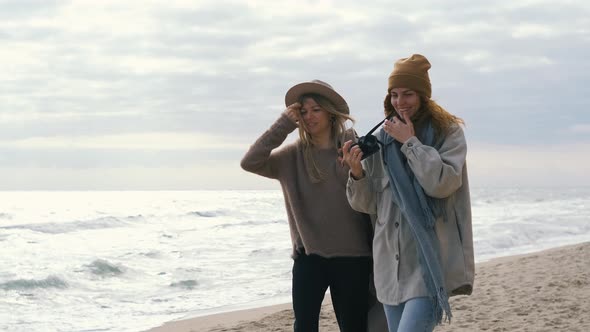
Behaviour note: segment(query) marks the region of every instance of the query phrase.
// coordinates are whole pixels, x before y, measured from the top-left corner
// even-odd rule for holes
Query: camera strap
[[[385,120],[390,120],[393,116],[394,115],[392,112],[392,114],[381,121],[368,132],[365,136],[371,135],[377,128],[383,124]]]

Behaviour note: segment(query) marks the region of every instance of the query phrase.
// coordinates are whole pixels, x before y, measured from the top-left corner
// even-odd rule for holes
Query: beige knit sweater
[[[337,161],[338,155],[336,149],[318,149],[314,151],[314,157],[318,166],[325,174],[324,180],[318,183],[312,183],[307,173],[299,140],[277,149],[291,132],[297,128],[296,124],[283,114],[250,148],[241,161],[241,166],[244,170],[279,181],[283,192],[289,224],[294,258],[304,249],[307,254],[316,254],[324,257],[371,256],[371,225],[368,216],[351,209],[346,196],[346,186],[349,168]]]

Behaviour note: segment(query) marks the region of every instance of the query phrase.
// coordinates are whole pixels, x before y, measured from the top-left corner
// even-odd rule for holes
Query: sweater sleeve
[[[297,128],[297,124],[292,121],[283,113],[280,118],[260,137],[256,141],[248,150],[242,159],[240,165],[246,171],[270,178],[277,179],[280,169],[279,165],[281,160],[281,155],[280,151],[272,151],[282,144],[289,134]]]
[[[462,172],[466,159],[467,146],[463,131],[460,126],[454,126],[450,131],[439,150],[433,147],[422,144],[416,137],[412,137],[402,145],[401,150],[407,157],[409,165],[417,179],[427,195],[437,198],[444,198],[449,196],[462,186]]]

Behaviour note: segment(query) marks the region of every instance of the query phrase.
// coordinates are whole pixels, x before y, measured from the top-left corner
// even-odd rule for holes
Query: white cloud
[[[114,58],[102,58],[103,65],[111,64],[122,67],[122,69],[131,71],[137,74],[161,73],[162,74],[187,73],[196,72],[207,73],[213,75],[218,73],[206,63],[200,63],[193,59],[173,58],[142,56],[121,56]]]
[[[470,178],[474,184],[486,186],[567,186],[590,185],[590,175],[588,171],[590,164],[590,143],[574,144],[548,144],[540,146],[510,145],[501,145],[474,143],[469,145],[468,160]]]
[[[66,120],[88,118],[111,118],[115,116],[139,116],[142,112],[130,110],[119,110],[115,112],[100,111],[93,111],[84,113],[71,111],[61,111],[48,113],[35,111],[22,113],[0,113],[0,124],[13,125],[17,123],[21,124],[25,122],[33,122],[43,120]]]
[[[91,188],[95,190],[121,190],[132,188],[136,190],[202,190],[226,188],[237,189],[280,189],[278,181],[265,178],[245,172],[240,168],[238,163],[216,162],[214,163],[201,163],[183,167],[121,167],[117,168],[109,167],[85,169],[49,168],[40,168],[26,167],[12,168],[0,167],[0,190],[53,190],[57,188],[63,190],[87,190]]]
[[[522,38],[537,37],[545,38],[552,37],[559,35],[559,31],[549,25],[533,24],[527,23],[529,24],[522,24],[515,27],[512,33],[513,37],[518,39]]]
[[[532,68],[542,67],[554,64],[552,60],[545,56],[506,56],[500,58],[496,57],[490,58],[489,61],[483,62],[480,63],[478,70],[485,73],[490,72],[504,71],[508,71],[513,69]]]
[[[159,132],[151,132],[147,133],[120,134],[99,136],[83,136],[33,137],[24,139],[0,141],[0,148],[23,149],[107,149],[111,150],[124,149],[151,150],[210,150],[233,149],[245,150],[249,145],[226,136],[216,136],[203,134],[191,133]]]
[[[563,1],[556,7],[553,2],[535,0],[482,2],[463,0],[392,3],[384,0],[361,3],[354,1],[179,0],[157,1],[132,0],[56,1],[46,4],[42,1],[13,1],[0,12],[0,63],[4,64],[0,78],[0,147],[6,151],[0,165],[14,184],[22,167],[51,165],[55,158],[60,169],[39,168],[35,170],[52,178],[52,186],[78,186],[77,181],[92,186],[80,169],[110,158],[121,160],[104,166],[105,173],[126,187],[125,176],[133,172],[123,166],[135,167],[143,182],[155,181],[148,165],[162,165],[161,172],[171,179],[194,176],[180,167],[194,162],[186,151],[204,151],[210,159],[214,151],[234,158],[237,166],[240,153],[271,125],[281,111],[285,90],[293,83],[316,78],[330,82],[346,96],[361,133],[381,118],[383,91],[395,58],[423,52],[432,62],[431,74],[435,98],[468,119],[471,139],[483,142],[484,149],[470,149],[475,180],[523,179],[550,182],[554,179],[542,174],[547,169],[583,177],[581,167],[588,161],[577,155],[572,143],[587,149],[590,118],[584,108],[590,101],[584,87],[590,86],[589,3],[580,0]],[[226,172],[235,180],[227,186],[259,186],[255,176],[245,176],[238,166],[230,169],[208,163],[199,172],[211,174]],[[561,145],[546,147],[550,154],[528,145],[545,140],[555,134]],[[554,109],[560,109],[560,129],[555,129]],[[499,146],[501,142],[521,142],[521,147]],[[84,162],[74,163],[79,153],[86,156]],[[91,170],[100,175],[102,164]],[[129,155],[122,149],[137,150]],[[165,164],[156,158],[168,158]]]
[[[2,66],[4,75],[11,75],[12,79],[22,75],[35,75],[35,73],[30,71],[36,69],[42,69],[46,64],[45,60],[39,56],[47,50],[47,46],[33,42],[11,41],[2,42],[3,50],[0,54],[0,62],[6,64],[10,64],[10,66]]]
[[[570,127],[570,131],[573,133],[578,134],[586,134],[590,133],[590,124],[577,124]]]
[[[440,41],[455,42],[476,38],[479,36],[488,34],[492,35],[501,31],[505,28],[496,26],[493,24],[485,22],[451,22],[444,20],[436,22],[430,22],[428,30],[427,28],[422,35],[426,42],[442,42]]]

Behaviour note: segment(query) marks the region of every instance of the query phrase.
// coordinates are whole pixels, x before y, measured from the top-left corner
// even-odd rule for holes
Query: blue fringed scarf
[[[424,280],[432,300],[436,322],[440,324],[444,312],[446,318],[449,322],[452,316],[444,281],[444,277],[439,258],[439,243],[434,229],[437,216],[444,215],[444,200],[434,198],[427,196],[415,177],[409,165],[405,156],[401,151],[401,144],[381,129],[379,138],[383,144],[383,159],[389,175],[394,203],[398,206],[405,217],[415,237],[419,260],[423,273]],[[417,136],[422,143],[439,149],[442,143],[435,147],[434,130],[430,122]]]

